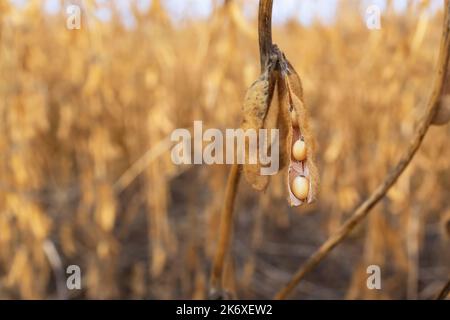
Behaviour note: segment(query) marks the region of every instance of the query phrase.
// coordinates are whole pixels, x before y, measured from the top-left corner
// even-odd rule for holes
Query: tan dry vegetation
[[[211,18],[174,24],[156,0],[148,12],[135,11],[136,29],[124,29],[116,12],[110,22],[97,21],[90,13],[94,2],[87,2],[84,13],[90,17],[80,32],[65,29],[65,15],[45,16],[41,11],[41,1],[31,0],[22,11],[2,0],[0,4],[0,298],[64,298],[65,266],[77,263],[83,270],[83,290],[68,293],[71,298],[206,298],[227,172],[227,166],[175,167],[165,149],[171,144],[165,138],[176,128],[190,128],[194,120],[203,120],[206,127],[237,128],[242,119],[241,107],[247,89],[259,73],[256,22],[243,20],[238,3],[230,2],[228,7],[219,6]],[[340,1],[337,22],[330,26],[315,24],[307,28],[293,20],[274,29],[274,39],[302,77],[306,103],[311,113],[311,125],[317,139],[317,160],[321,178],[321,193],[315,206],[289,209],[282,175],[274,178],[265,194],[257,194],[243,180],[236,204],[237,216],[233,254],[226,270],[228,286],[242,298],[270,298],[322,241],[340,225],[350,211],[374,189],[397,160],[412,134],[419,114],[430,93],[438,51],[442,12],[433,17],[426,14],[427,3],[408,6],[408,14],[400,15],[390,10],[384,15],[382,31],[368,31],[360,17],[360,1]],[[432,127],[415,159],[385,199],[373,210],[366,223],[313,272],[293,296],[299,298],[412,298],[433,296],[448,278],[450,262],[448,228],[450,177],[449,127]],[[383,270],[383,290],[378,292],[366,290],[366,266],[378,263]]]

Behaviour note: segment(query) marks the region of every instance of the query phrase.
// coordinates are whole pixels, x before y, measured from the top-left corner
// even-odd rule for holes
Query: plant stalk
[[[210,298],[221,299],[227,294],[224,290],[223,278],[225,266],[226,256],[229,250],[232,236],[234,206],[236,195],[241,175],[241,166],[235,163],[231,168],[226,187],[224,208],[222,208],[219,235],[219,239],[216,250],[213,265],[212,273],[210,281]]]
[[[272,18],[273,0],[261,0],[259,4],[259,14],[258,23],[259,43],[260,53],[261,73],[264,72],[268,62],[270,58],[270,53],[272,49],[273,44],[272,39]]]

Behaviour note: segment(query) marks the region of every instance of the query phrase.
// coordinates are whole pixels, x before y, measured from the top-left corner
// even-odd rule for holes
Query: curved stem
[[[385,179],[371,195],[356,209],[352,215],[339,230],[325,241],[322,245],[298,270],[287,284],[276,294],[275,299],[285,299],[306,275],[310,271],[316,267],[331,251],[334,248],[345,239],[354,228],[363,221],[373,207],[385,196],[388,191],[395,183],[410,163],[420,146],[437,111],[439,104],[439,100],[442,93],[445,77],[449,61],[450,41],[449,37],[450,23],[450,1],[446,0],[445,5],[445,14],[437,72],[433,91],[428,103],[425,115],[421,120],[407,149],[397,164],[388,174]]]
[[[232,232],[233,222],[234,203],[240,179],[241,173],[240,165],[234,164],[231,168],[227,183],[225,195],[225,202],[221,213],[221,217],[219,235],[219,239],[216,250],[213,265],[212,273],[210,281],[210,298],[220,298],[225,296],[225,293],[223,289],[223,276],[226,257],[230,246]]]

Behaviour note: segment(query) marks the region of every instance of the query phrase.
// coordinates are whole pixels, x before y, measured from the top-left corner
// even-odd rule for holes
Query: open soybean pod
[[[314,151],[315,141],[309,125],[309,116],[302,99],[303,93],[300,79],[291,65],[290,67],[289,74],[284,75],[283,82],[285,92],[284,99],[289,115],[285,115],[284,119],[289,125],[291,131],[286,142],[290,162],[287,171],[288,201],[291,206],[298,206],[307,203],[311,203],[315,201],[318,193],[319,181],[319,176],[317,167],[315,163],[315,158]]]

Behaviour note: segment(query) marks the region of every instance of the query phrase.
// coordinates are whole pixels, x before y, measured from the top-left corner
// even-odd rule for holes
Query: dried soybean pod
[[[259,131],[263,126],[268,111],[269,105],[271,87],[270,82],[270,68],[268,68],[255,83],[254,82],[247,92],[245,99],[243,111],[244,113],[244,119],[241,127],[243,130],[254,129],[257,136]],[[250,151],[250,146],[247,135],[246,137],[245,146],[245,163],[243,166],[244,175],[248,183],[251,184],[254,189],[261,191],[267,187],[269,180],[269,176],[261,176],[261,165],[259,162],[258,154],[259,150],[256,148]],[[250,153],[253,152],[256,157],[258,162],[255,164],[250,164]],[[258,141],[259,138],[256,136]]]
[[[305,161],[297,161],[293,158],[292,151],[293,146],[296,140],[300,139],[302,137],[302,133],[299,126],[299,115],[293,101],[290,87],[289,86],[289,79],[287,75],[285,78],[286,98],[288,106],[287,110],[297,118],[294,123],[291,116],[290,124],[291,128],[291,134],[290,138],[287,142],[287,145],[289,157],[289,165],[286,174],[286,180],[288,192],[288,201],[291,206],[298,206],[303,205],[310,191],[308,190],[306,197],[299,198],[296,194],[296,185],[297,179],[309,179],[305,177],[309,172],[305,165]]]
[[[278,76],[276,72],[272,74],[274,83],[272,94],[269,94],[269,105],[266,116],[263,123],[262,128],[266,129],[267,134],[265,141],[260,141],[258,131],[258,147],[263,147],[265,150],[258,150],[258,156],[260,161],[261,154],[267,155],[270,150],[272,137],[271,134],[271,129],[276,129],[278,125],[279,100],[278,85]],[[257,165],[244,164],[244,174],[246,179],[256,191],[264,191],[267,187],[271,177],[267,175],[261,175],[262,164],[258,161]]]
[[[244,102],[243,111],[243,120],[242,127],[244,130],[249,129],[254,129],[256,130],[261,128],[263,124],[267,111],[269,102],[270,88],[269,78],[268,71],[264,72],[258,80],[254,82],[251,86],[247,91]]]
[[[280,170],[284,169],[284,168],[290,164],[291,155],[292,149],[293,129],[293,125],[291,117],[291,109],[288,90],[286,83],[285,78],[279,80],[279,92],[280,110],[278,116],[278,121],[280,133]]]
[[[303,161],[298,161],[291,156],[291,162],[288,169],[287,177],[287,181],[289,192],[289,201],[292,206],[297,206],[303,204],[304,201],[311,203],[315,201],[317,196],[319,183],[319,176],[317,167],[315,163],[314,149],[315,141],[309,126],[309,116],[306,108],[300,96],[302,96],[301,82],[299,76],[291,66],[291,75],[286,78],[286,84],[289,98],[290,106],[295,112],[298,118],[298,126],[294,127],[293,128],[291,144],[292,147],[297,140],[301,139],[305,142],[306,150],[306,159]],[[298,177],[305,179],[301,182],[308,181],[309,186],[306,199],[300,199],[296,197],[292,189],[292,187]]]
[[[288,71],[288,76],[287,74],[289,84],[291,88],[291,89],[297,96],[302,102],[304,98],[303,95],[303,87],[302,82],[300,77],[294,68],[288,60],[286,58],[287,65],[289,70]]]

